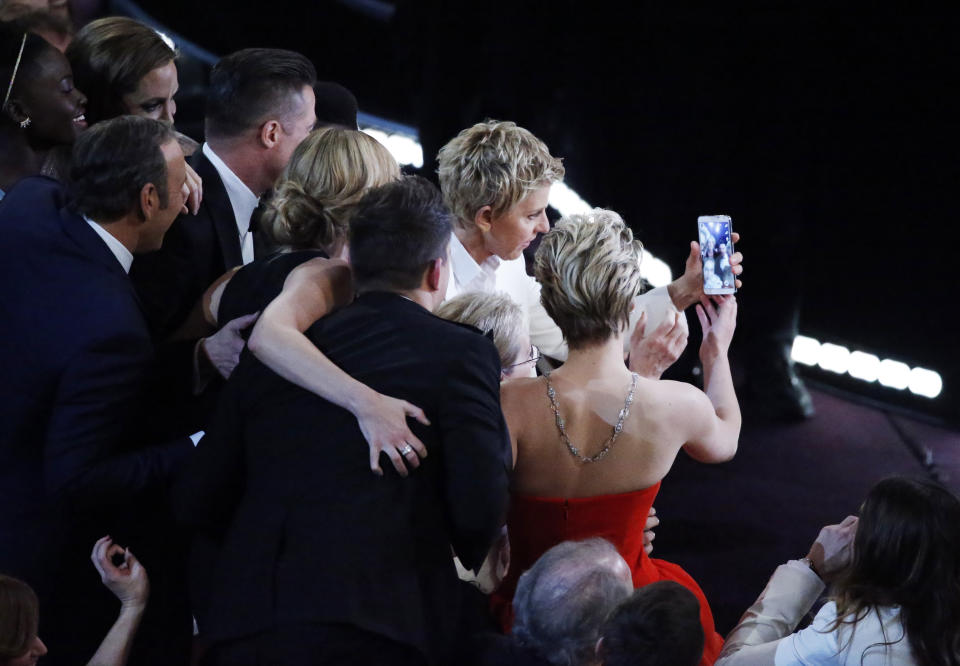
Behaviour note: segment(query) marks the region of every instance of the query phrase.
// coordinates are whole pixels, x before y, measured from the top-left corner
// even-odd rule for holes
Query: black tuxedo
[[[167,233],[160,250],[139,257],[130,273],[141,300],[150,328],[157,339],[166,339],[188,316],[210,284],[231,268],[242,264],[242,253],[235,215],[225,187],[216,169],[202,151],[198,150],[188,161],[203,181],[203,198],[196,216],[189,214],[179,215]],[[261,235],[252,228],[255,258],[263,256],[267,253]]]
[[[0,438],[0,571],[20,577],[36,588],[41,600],[42,633],[51,648],[50,663],[78,663],[89,658],[115,618],[120,604],[100,584],[88,558],[95,540],[108,533],[135,552],[147,568],[157,594],[151,600],[154,616],[163,610],[169,555],[158,533],[173,525],[164,515],[165,489],[174,469],[192,449],[188,437],[164,445],[151,440],[150,410],[143,400],[149,368],[155,360],[151,340],[132,285],[117,258],[84,219],[67,208],[62,185],[45,177],[22,180],[0,204]],[[189,615],[181,614],[181,638],[189,640]],[[178,640],[177,627],[165,626],[169,646]],[[144,629],[149,636],[153,622],[145,619]]]
[[[178,514],[191,523],[214,530],[227,526],[218,565],[210,574],[214,585],[208,625],[200,629],[211,641],[230,642],[282,627],[348,625],[415,648],[437,661],[452,649],[457,630],[460,587],[452,560],[451,545],[466,567],[479,567],[502,521],[507,499],[511,447],[499,404],[499,359],[493,344],[474,329],[439,319],[420,306],[393,293],[371,293],[313,325],[307,336],[346,372],[380,392],[409,401],[423,408],[433,424],[429,427],[413,426],[430,454],[408,479],[400,478],[385,459],[382,479],[370,473],[367,446],[353,415],[279,378],[246,351],[222,395],[219,411],[175,493]]]

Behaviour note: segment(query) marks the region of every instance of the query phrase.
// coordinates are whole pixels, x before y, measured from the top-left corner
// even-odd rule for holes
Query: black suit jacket
[[[216,169],[202,151],[198,150],[188,161],[203,181],[203,198],[196,216],[190,214],[180,215],[167,232],[161,250],[140,256],[130,273],[143,305],[151,331],[157,339],[166,339],[188,316],[207,288],[228,269],[242,264],[242,253],[235,215],[224,185]],[[254,257],[264,256],[266,252],[259,233],[254,232]]]
[[[416,647],[435,660],[446,655],[455,636],[460,589],[452,560],[451,545],[466,567],[479,567],[505,515],[511,452],[499,401],[499,360],[493,344],[474,329],[439,319],[418,305],[393,293],[371,293],[313,325],[307,336],[347,373],[381,392],[413,402],[426,411],[431,427],[412,426],[430,451],[420,468],[403,480],[383,458],[384,477],[371,474],[367,446],[353,415],[279,378],[246,351],[222,396],[218,413],[175,494],[178,513],[190,523],[213,531],[228,525],[218,565],[212,573],[213,591],[206,632],[213,642],[235,639],[279,626],[301,623],[346,623]]]
[[[72,623],[100,627],[87,637],[78,637],[95,647],[116,616],[115,600],[111,601],[104,617],[98,618],[94,596],[105,593],[92,569],[88,556],[95,540],[108,533],[136,552],[157,582],[164,580],[165,556],[152,549],[151,532],[162,520],[164,492],[174,469],[192,448],[188,437],[164,444],[151,441],[150,410],[143,400],[149,368],[155,360],[151,340],[132,285],[117,259],[84,219],[68,210],[61,184],[46,178],[23,179],[0,204],[0,429],[0,571],[23,578],[38,590],[44,611],[44,634],[56,648],[56,610],[83,603],[89,611]]]

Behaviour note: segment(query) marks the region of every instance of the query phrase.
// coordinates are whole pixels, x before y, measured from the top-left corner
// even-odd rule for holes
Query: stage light
[[[821,346],[818,340],[808,337],[799,335],[795,337],[792,347],[791,356],[794,361],[805,365],[812,366],[817,365],[819,359]]]
[[[880,360],[876,355],[855,351],[850,355],[848,373],[852,376],[858,379],[869,382],[874,382],[878,379],[879,373]]]
[[[935,398],[941,393],[943,385],[940,375],[934,371],[918,367],[912,369],[910,373],[909,390],[915,394],[930,398]]]
[[[902,390],[907,388],[910,382],[910,367],[904,363],[887,359],[885,359],[880,362],[879,369],[878,379],[881,385]]]
[[[818,364],[823,369],[839,374],[843,374],[847,372],[851,354],[849,350],[842,346],[829,343],[824,343],[820,346]]]
[[[909,389],[912,393],[932,399],[939,396],[943,388],[943,383],[940,375],[934,371],[920,367],[911,369],[907,364],[889,359],[882,360],[874,354],[858,351],[851,351],[840,345],[829,343],[822,343],[814,338],[798,335],[794,339],[791,351],[793,361],[809,366],[818,366],[823,369],[839,374],[847,373],[852,377],[867,382],[878,382],[886,387],[899,390]]]
[[[368,126],[360,129],[365,133],[371,136],[384,145],[400,165],[411,165],[418,168],[423,167],[423,154],[421,145],[415,138],[403,133],[395,132],[391,133],[377,128]]]
[[[562,216],[566,216],[574,214],[583,214],[591,211],[592,207],[583,200],[579,195],[563,182],[559,182],[552,185],[549,198],[549,204],[559,212]]]

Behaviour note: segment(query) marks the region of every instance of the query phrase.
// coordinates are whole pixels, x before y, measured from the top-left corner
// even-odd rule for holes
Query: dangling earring
[[[19,125],[21,129],[26,129],[32,124],[32,120],[28,117],[21,121],[20,121]]]

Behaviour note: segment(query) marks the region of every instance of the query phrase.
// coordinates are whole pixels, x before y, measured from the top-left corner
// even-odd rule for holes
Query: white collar
[[[494,274],[502,260],[496,255],[489,256],[482,264],[478,264],[453,232],[450,244],[451,268],[455,279],[458,285],[465,286],[469,284],[483,272]]]
[[[127,247],[100,225],[86,216],[83,218],[88,224],[103,240],[111,252],[116,258],[126,273],[129,273],[134,257]]]
[[[202,147],[202,152],[212,164],[220,177],[234,211],[238,234],[243,235],[248,231],[251,217],[259,202],[259,197],[253,193],[250,189],[226,164],[213,150],[206,141]]]

